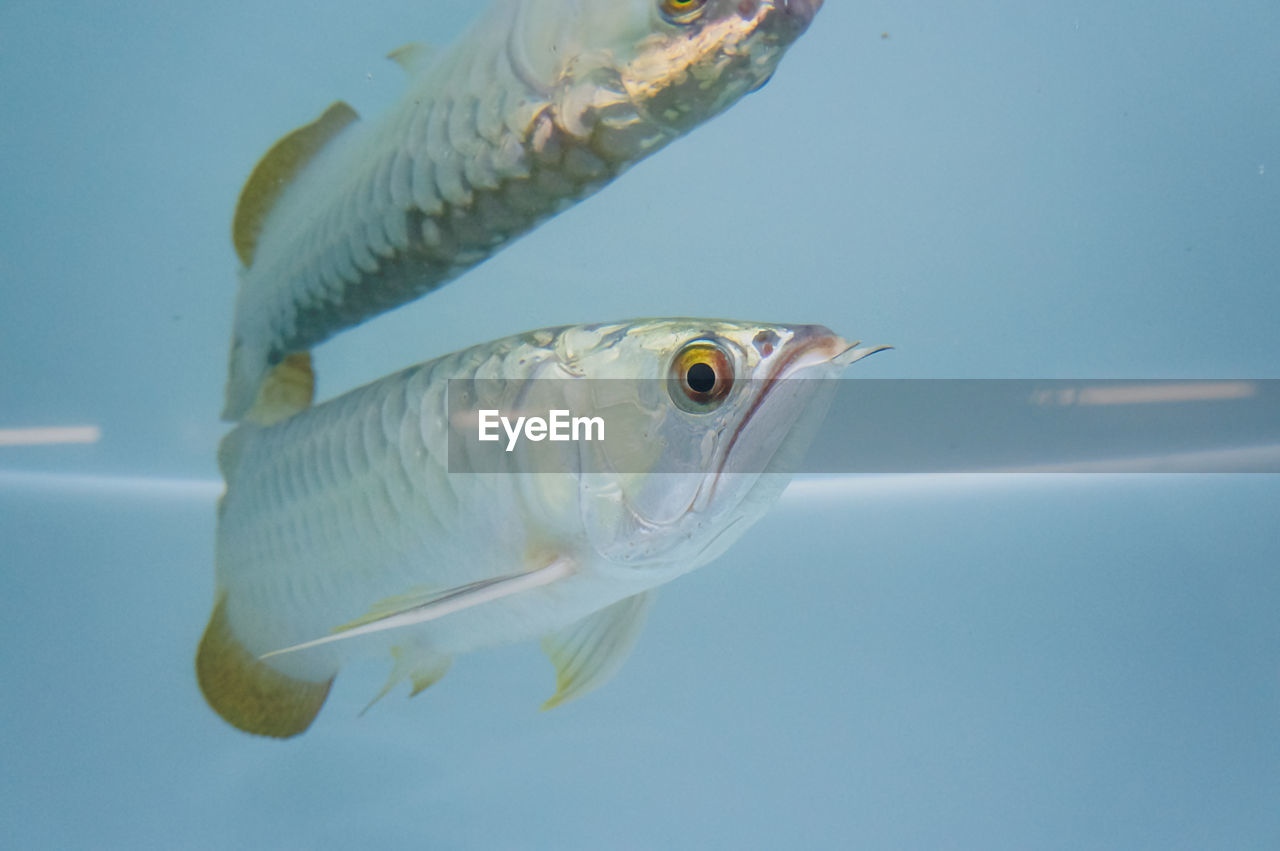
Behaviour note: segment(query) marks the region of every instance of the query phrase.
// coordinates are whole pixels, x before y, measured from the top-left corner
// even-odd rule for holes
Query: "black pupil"
[[[697,363],[689,367],[686,377],[687,384],[692,391],[699,394],[709,393],[715,385],[716,377],[715,371],[708,363]]]

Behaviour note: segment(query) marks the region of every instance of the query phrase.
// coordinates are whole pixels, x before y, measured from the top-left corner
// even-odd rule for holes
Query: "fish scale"
[[[467,360],[448,358],[394,375],[270,429],[244,425],[228,439],[245,445],[227,474],[230,493],[221,522],[224,529],[236,529],[236,535],[219,537],[219,582],[254,600],[286,597],[313,614],[313,629],[326,628],[351,617],[341,601],[358,597],[360,587],[372,578],[377,586],[394,587],[396,570],[371,578],[365,569],[347,570],[349,558],[355,564],[395,564],[405,528],[443,534],[446,524],[437,519],[439,495],[452,487],[439,454],[426,448],[424,427],[437,447],[443,443],[442,423],[420,423],[420,409],[404,403],[412,393],[422,393],[420,406],[443,408],[444,383],[435,377],[439,372],[456,377],[467,374]],[[233,606],[233,627],[248,635],[263,633],[267,645],[297,638],[295,633],[282,633],[279,623],[258,622],[258,606]],[[414,458],[414,474],[400,500],[390,498],[384,480],[405,477],[405,462]],[[255,530],[284,530],[265,543]],[[412,524],[397,522],[412,514]],[[483,369],[486,357],[471,368]]]
[[[608,184],[627,168],[764,82],[789,44],[803,31],[818,4],[763,0],[737,10],[736,4],[713,3],[716,16],[685,28],[662,22],[656,0],[580,4],[580,18],[560,15],[554,27],[534,18],[554,8],[537,0],[503,0],[451,50],[415,71],[409,91],[381,121],[339,127],[282,187],[273,182],[266,188],[279,194],[262,218],[236,222],[238,251],[242,228],[252,231],[253,245],[243,250],[224,417],[236,421],[249,415],[268,371],[291,353],[306,351],[341,330],[436,289],[555,214]],[[541,68],[562,41],[569,56],[557,67]],[[645,111],[649,101],[663,106],[659,114]],[[251,177],[241,204],[256,186]],[[699,77],[679,70],[704,68]]]

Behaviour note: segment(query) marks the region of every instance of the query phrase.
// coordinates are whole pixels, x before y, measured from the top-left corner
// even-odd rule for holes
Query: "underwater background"
[[[461,658],[443,682],[409,702],[401,689],[357,719],[387,674],[382,662],[347,668],[310,732],[287,743],[254,738],[226,726],[200,698],[191,661],[211,603],[216,446],[235,280],[229,221],[243,180],[269,144],[340,97],[373,116],[405,83],[385,53],[406,41],[450,42],[481,10],[465,1],[5,3],[0,4],[0,71],[8,117],[0,126],[0,430],[68,425],[100,428],[96,443],[0,447],[0,834],[6,847],[253,848],[1057,847],[1280,848],[1280,478],[1274,475],[880,475],[802,482],[723,559],[663,589],[634,655],[610,684],[563,709],[536,711],[554,689],[552,667],[531,644]],[[1280,3],[831,2],[764,88],[439,292],[327,342],[316,351],[322,399],[438,354],[534,327],[665,314],[824,323],[844,336],[897,347],[850,369],[848,378],[1280,378]]]

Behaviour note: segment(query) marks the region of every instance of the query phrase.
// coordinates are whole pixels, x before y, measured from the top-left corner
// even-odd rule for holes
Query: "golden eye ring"
[[[659,0],[659,9],[664,18],[671,24],[684,25],[691,23],[700,17],[703,13],[707,4],[708,0]]]
[[[721,345],[712,340],[701,338],[686,343],[673,357],[668,375],[668,393],[675,405],[682,410],[694,414],[704,414],[716,410],[727,398],[734,384],[733,361]]]

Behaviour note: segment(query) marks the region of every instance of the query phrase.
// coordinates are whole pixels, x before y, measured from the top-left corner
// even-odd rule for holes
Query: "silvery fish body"
[[[276,364],[367,318],[421,296],[457,276],[548,217],[603,187],[621,172],[766,82],[785,51],[805,29],[823,0],[502,0],[449,50],[433,58],[412,46],[392,54],[412,74],[409,89],[396,105],[375,122],[360,122],[346,104],[335,103],[319,120],[285,137],[263,158],[245,186],[232,227],[242,266],[234,320],[224,418],[239,421],[250,417],[267,375]]]
[[[864,354],[824,328],[671,318],[535,331],[460,351],[379,380],[271,426],[241,425],[226,437],[219,456],[227,486],[217,517],[215,609],[196,659],[200,683],[211,705],[235,726],[264,735],[289,736],[308,727],[340,666],[352,657],[389,656],[395,661],[388,687],[409,678],[416,693],[442,676],[452,657],[482,647],[540,637],[560,674],[553,704],[576,697],[611,676],[634,643],[654,588],[715,558],[763,514],[777,497],[826,409],[835,382],[800,378],[832,378]],[[555,386],[594,387],[595,408],[624,433],[592,459],[584,444],[565,444],[550,456],[498,451],[500,471],[472,472],[468,454],[446,456],[451,428],[469,428],[465,412],[447,404],[450,383],[471,393],[475,405],[515,403],[542,379],[559,379]]]

